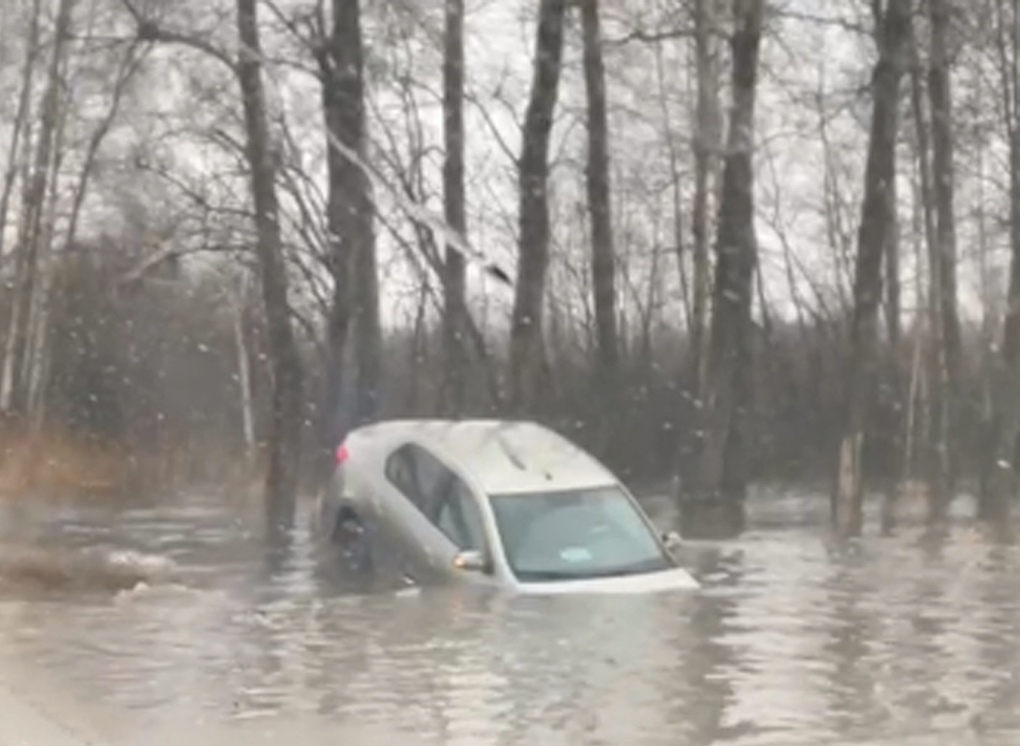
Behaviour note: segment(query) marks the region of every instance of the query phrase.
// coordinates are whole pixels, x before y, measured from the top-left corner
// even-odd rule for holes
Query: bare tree
[[[323,443],[327,456],[344,429],[373,416],[377,407],[381,360],[378,294],[371,185],[360,164],[349,158],[350,152],[363,161],[366,154],[366,128],[363,51],[360,0],[333,0],[330,29],[317,53],[322,89],[322,104],[326,120],[328,181],[327,218],[330,245],[326,264],[334,285],[327,326],[328,356],[322,414],[325,431]],[[350,357],[347,348],[348,335],[354,333],[355,378],[351,387],[343,372]],[[344,390],[353,393],[353,402],[342,402]]]
[[[268,128],[268,118],[262,71],[262,56],[255,0],[237,0],[237,27],[241,48],[236,70],[241,93],[246,135],[246,149],[257,232],[256,241],[273,376],[266,496],[267,525],[271,536],[293,524],[299,473],[301,434],[303,422],[303,369],[290,318],[287,277],[284,263],[276,182],[276,159]]]
[[[32,375],[30,350],[33,310],[38,307],[40,263],[40,254],[44,252],[46,200],[55,154],[61,115],[62,96],[61,75],[72,20],[73,0],[61,0],[57,10],[54,33],[54,41],[41,105],[39,130],[29,183],[25,186],[16,263],[16,291],[8,338],[8,352],[4,359],[3,380],[0,384],[0,397],[3,407],[25,415],[29,401],[29,381]]]
[[[938,343],[936,372],[940,382],[941,400],[936,402],[932,442],[931,484],[932,496],[931,517],[936,520],[944,519],[948,503],[955,491],[957,460],[955,442],[960,404],[959,382],[962,352],[957,304],[957,273],[956,228],[954,198],[954,150],[948,42],[950,15],[947,0],[929,0],[931,39],[930,60],[928,74],[928,91],[931,108],[933,193],[935,198],[937,247],[932,253],[936,271],[932,279],[938,284],[938,306],[934,320],[939,327],[936,337]]]
[[[692,535],[734,535],[743,530],[743,504],[747,483],[747,422],[751,393],[751,365],[753,284],[757,262],[757,242],[754,225],[754,138],[755,108],[764,0],[733,0],[734,30],[731,38],[732,56],[732,107],[722,179],[722,198],[719,214],[709,368],[703,405],[703,439],[695,498],[682,501],[683,530]]]
[[[443,98],[445,151],[443,174],[445,219],[452,230],[466,238],[465,153],[464,110],[465,64],[464,40],[465,0],[446,0],[443,73]],[[448,246],[445,255],[444,280],[444,336],[445,360],[444,395],[446,410],[455,415],[462,411],[467,387],[467,363],[465,337],[467,309],[466,294],[465,260],[461,252]]]
[[[613,227],[611,211],[609,145],[605,65],[603,58],[599,0],[581,0],[584,75],[587,98],[587,129],[588,137],[587,184],[588,208],[591,224],[592,257],[591,267],[596,335],[597,394],[605,405],[603,411],[607,416],[602,424],[607,431],[602,438],[619,430],[612,419],[616,417],[619,382],[619,344],[617,330],[617,310]]]
[[[17,173],[17,168],[22,140],[27,141],[31,127],[30,121],[34,75],[41,51],[39,42],[40,28],[41,0],[33,0],[29,20],[29,26],[25,41],[26,47],[24,62],[22,68],[20,89],[7,154],[7,161],[0,198],[0,254],[3,250],[9,208]],[[0,396],[0,406],[6,409],[9,405],[9,384],[4,377],[7,387]],[[13,341],[13,336],[9,335],[8,342]]]
[[[991,521],[1000,521],[1008,515],[1010,504],[1017,494],[1018,472],[1020,468],[1020,63],[1020,2],[1016,0],[996,0],[996,45],[1006,133],[1008,139],[1009,157],[1010,248],[1011,254],[1006,310],[995,380],[994,405],[988,425],[987,453],[982,473],[978,510],[979,517]]]
[[[854,282],[854,307],[851,336],[852,353],[843,434],[839,449],[838,470],[833,498],[833,518],[840,532],[854,534],[861,532],[863,518],[863,447],[867,426],[867,413],[874,386],[877,361],[878,310],[882,295],[882,259],[890,223],[888,190],[895,175],[895,150],[899,121],[900,87],[906,63],[912,10],[910,0],[889,0],[883,9],[879,3],[875,5],[879,55],[872,81],[873,105],[865,178],[865,189],[859,230]]]
[[[540,4],[531,92],[524,123],[522,151],[518,164],[519,208],[519,255],[511,327],[510,356],[510,404],[515,411],[523,411],[534,405],[542,364],[542,322],[551,229],[547,191],[549,175],[549,150],[560,79],[563,53],[566,0],[542,0]]]
[[[714,180],[718,175],[720,136],[722,125],[718,93],[720,78],[717,36],[718,13],[715,0],[695,0],[694,11],[695,55],[697,96],[694,143],[695,177],[692,225],[693,243],[693,296],[691,346],[698,396],[703,398],[705,391],[708,360],[709,301],[711,296],[710,231],[710,200]]]

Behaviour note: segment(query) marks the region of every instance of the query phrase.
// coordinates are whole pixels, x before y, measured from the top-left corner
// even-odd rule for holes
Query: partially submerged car
[[[525,593],[604,592],[646,592],[699,588],[694,578],[676,562],[671,553],[679,539],[674,533],[660,535],[631,493],[605,466],[569,440],[538,424],[518,421],[421,419],[384,421],[353,430],[337,450],[334,477],[320,498],[315,514],[315,532],[326,543],[351,546],[361,561],[371,563],[382,552],[387,563],[395,561],[407,579],[418,584],[469,582]]]

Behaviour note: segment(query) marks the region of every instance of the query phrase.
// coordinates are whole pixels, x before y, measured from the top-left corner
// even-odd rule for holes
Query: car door
[[[387,460],[386,475],[393,487],[399,491],[405,504],[405,509],[395,513],[392,525],[400,550],[409,561],[431,576],[448,576],[454,572],[452,562],[458,552],[465,549],[488,550],[480,510],[474,495],[466,483],[436,456],[419,444],[411,443],[399,447]]]

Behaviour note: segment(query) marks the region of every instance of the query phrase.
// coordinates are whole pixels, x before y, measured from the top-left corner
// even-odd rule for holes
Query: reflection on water
[[[941,537],[907,525],[894,535],[839,545],[826,535],[824,500],[774,494],[752,502],[752,529],[738,542],[688,547],[689,560],[705,587],[699,594],[626,597],[526,599],[464,591],[346,595],[328,582],[301,534],[285,552],[266,555],[242,518],[200,500],[159,510],[9,509],[0,519],[0,666],[31,662],[87,700],[132,717],[139,744],[183,742],[192,737],[214,745],[222,732],[253,745],[256,733],[308,743],[333,742],[349,727],[374,729],[364,743],[383,744],[381,733],[396,734],[400,744],[825,744],[936,743],[1017,742],[1018,670],[1018,549],[982,536],[962,518]],[[55,582],[38,567],[61,562],[59,575],[79,582]]]

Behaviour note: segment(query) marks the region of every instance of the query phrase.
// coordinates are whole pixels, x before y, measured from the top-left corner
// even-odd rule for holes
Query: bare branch
[[[173,44],[191,48],[219,61],[228,67],[232,72],[236,73],[236,62],[228,53],[205,39],[162,27],[155,21],[147,17],[129,0],[121,0],[122,4],[135,21],[138,40],[147,42]]]

